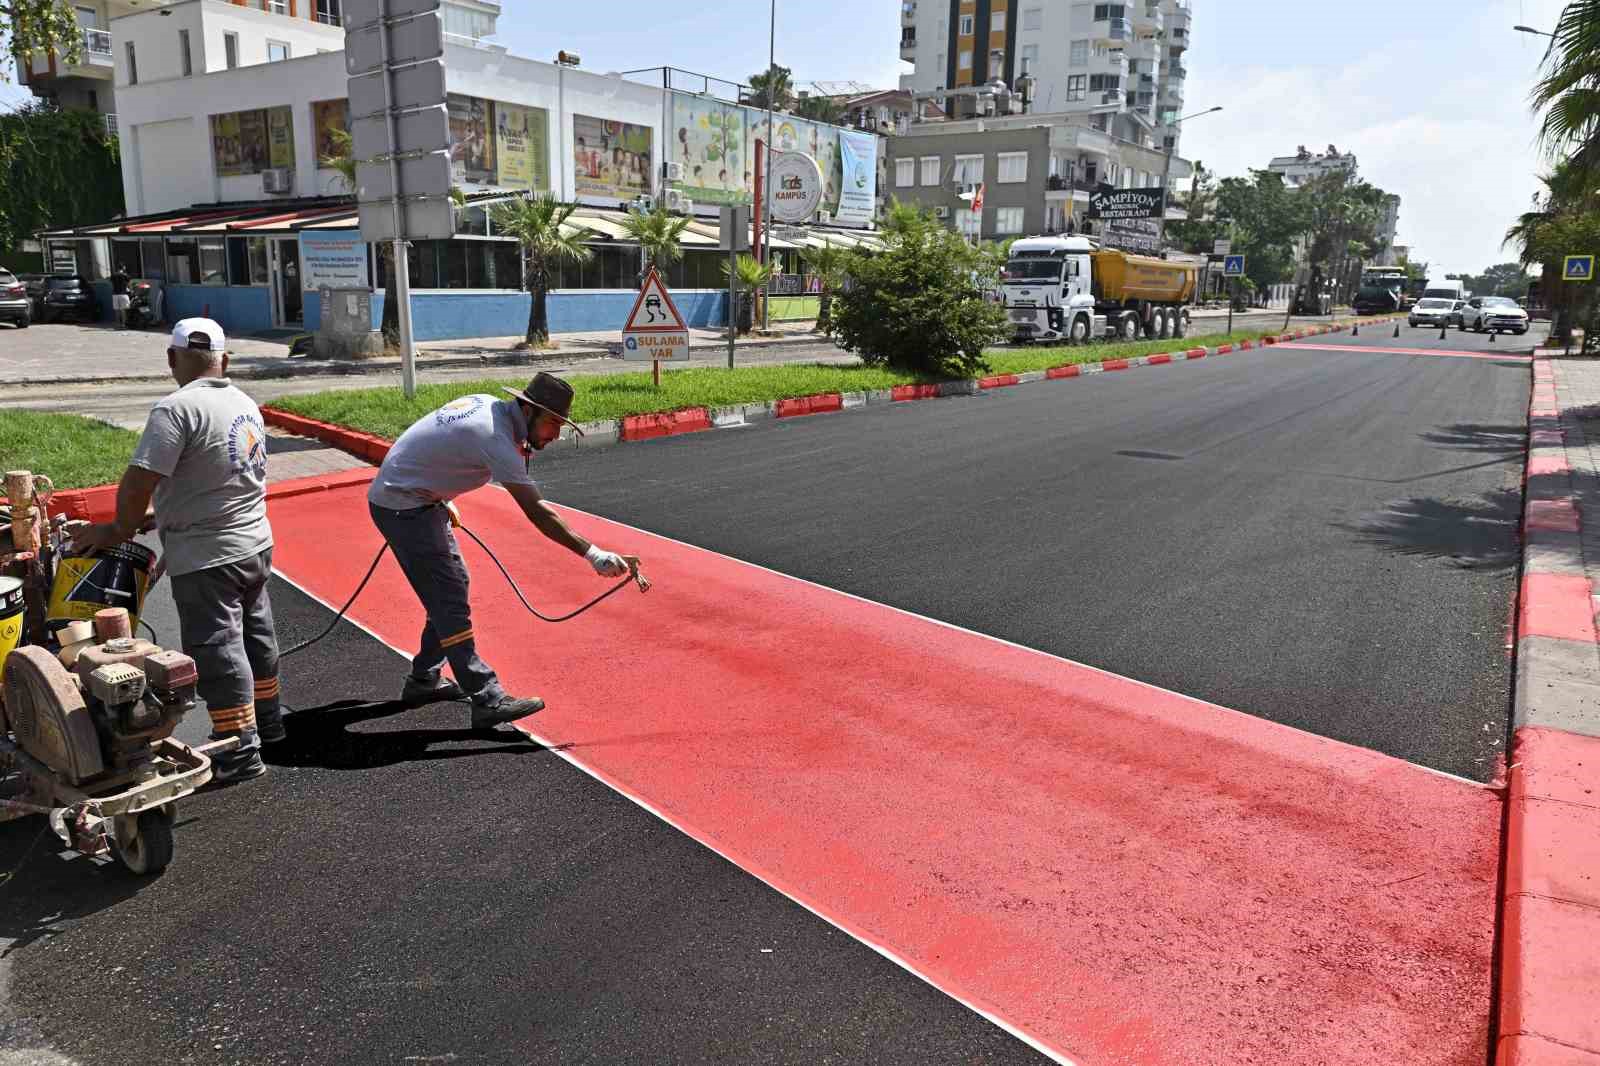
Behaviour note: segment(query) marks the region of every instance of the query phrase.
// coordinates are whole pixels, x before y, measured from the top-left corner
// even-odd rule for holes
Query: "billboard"
[[[625,201],[650,192],[653,167],[652,146],[652,131],[650,127],[581,115],[573,115],[573,147],[577,194]]]
[[[864,225],[874,220],[876,207],[877,141],[874,134],[840,130],[837,136],[840,183],[834,214],[837,222]]]
[[[1118,189],[1103,183],[1090,196],[1087,218],[1113,220],[1160,219],[1164,192],[1160,187]]]
[[[325,161],[340,154],[333,136],[335,132],[350,133],[349,100],[344,99],[311,102],[312,129],[315,158],[319,167],[325,167]]]
[[[368,275],[367,244],[363,241],[359,230],[305,230],[300,233],[300,256],[303,291],[314,292],[325,286],[336,288],[365,288],[369,286]]]
[[[538,191],[546,191],[550,188],[548,162],[548,139],[549,116],[545,109],[519,106],[496,101],[492,104],[496,121],[494,150],[496,159],[497,185],[504,188]]]
[[[672,160],[682,165],[684,174],[682,185],[696,202],[712,204],[749,203],[753,180],[750,151],[751,142],[747,137],[745,108],[704,97],[674,94],[672,123],[676,139],[671,148]]]
[[[294,167],[294,150],[291,108],[287,106],[210,115],[214,167],[218,177],[229,177],[255,174],[271,167]]]
[[[447,104],[451,142],[450,153],[451,181],[458,184],[493,184],[496,178],[494,132],[494,103],[485,99],[452,93],[447,95]]]

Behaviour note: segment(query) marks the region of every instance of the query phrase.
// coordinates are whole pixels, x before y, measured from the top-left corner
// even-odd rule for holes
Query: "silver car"
[[[1408,324],[1414,328],[1420,325],[1441,326],[1448,324],[1456,301],[1444,298],[1433,297],[1420,300],[1408,313]]]
[[[1476,297],[1471,299],[1462,311],[1462,328],[1480,332],[1510,332],[1518,335],[1527,334],[1529,327],[1529,318],[1526,311],[1513,300],[1507,297]]]

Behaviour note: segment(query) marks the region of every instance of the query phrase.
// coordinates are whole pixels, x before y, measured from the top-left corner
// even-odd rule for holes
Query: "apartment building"
[[[1268,170],[1281,175],[1288,187],[1297,188],[1326,175],[1343,171],[1351,181],[1359,179],[1358,159],[1353,152],[1340,152],[1335,145],[1329,144],[1324,152],[1317,153],[1309,151],[1304,145],[1298,146],[1295,154],[1273,158],[1268,165]],[[1380,228],[1380,237],[1383,248],[1374,265],[1396,265],[1399,256],[1394,243],[1397,235],[1401,198],[1397,195],[1389,194],[1385,197]]]
[[[1126,142],[1176,150],[1181,132],[1167,123],[1181,116],[1187,71],[1184,62],[1191,31],[1190,0],[1135,0],[1125,3],[1097,3],[1092,0],[901,0],[900,59],[913,64],[912,72],[901,77],[902,87],[917,92],[978,86],[997,81],[1019,92],[1021,75],[1031,75],[1030,109],[1044,113],[1087,116],[1092,127]],[[956,98],[950,104],[956,117],[972,116],[973,100]]]

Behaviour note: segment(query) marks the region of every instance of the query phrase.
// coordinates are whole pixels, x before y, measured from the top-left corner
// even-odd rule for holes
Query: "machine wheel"
[[[170,804],[144,811],[134,817],[117,817],[113,852],[117,860],[131,873],[138,876],[148,876],[160,873],[171,863],[174,851],[174,806]]]
[[[1119,335],[1122,340],[1131,341],[1139,339],[1140,323],[1137,314],[1131,311],[1125,313],[1120,320]]]
[[[1174,321],[1172,327],[1172,336],[1176,338],[1182,338],[1186,337],[1189,325],[1189,316],[1187,311],[1179,311],[1174,314]]]
[[[1088,317],[1084,315],[1078,315],[1073,319],[1068,340],[1071,344],[1078,345],[1087,343],[1090,332],[1090,322]]]

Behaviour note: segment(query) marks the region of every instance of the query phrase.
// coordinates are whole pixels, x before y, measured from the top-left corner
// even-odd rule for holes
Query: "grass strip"
[[[1145,340],[1078,346],[1023,347],[994,350],[986,354],[993,374],[1013,374],[1048,369],[1059,366],[1101,362],[1116,359],[1126,359],[1203,347],[1212,347],[1275,335],[1278,330],[1245,330],[1161,340]]]
[[[116,482],[120,479],[138,439],[137,433],[80,415],[21,410],[0,410],[0,470],[27,470],[48,476],[57,490],[80,488]]]

